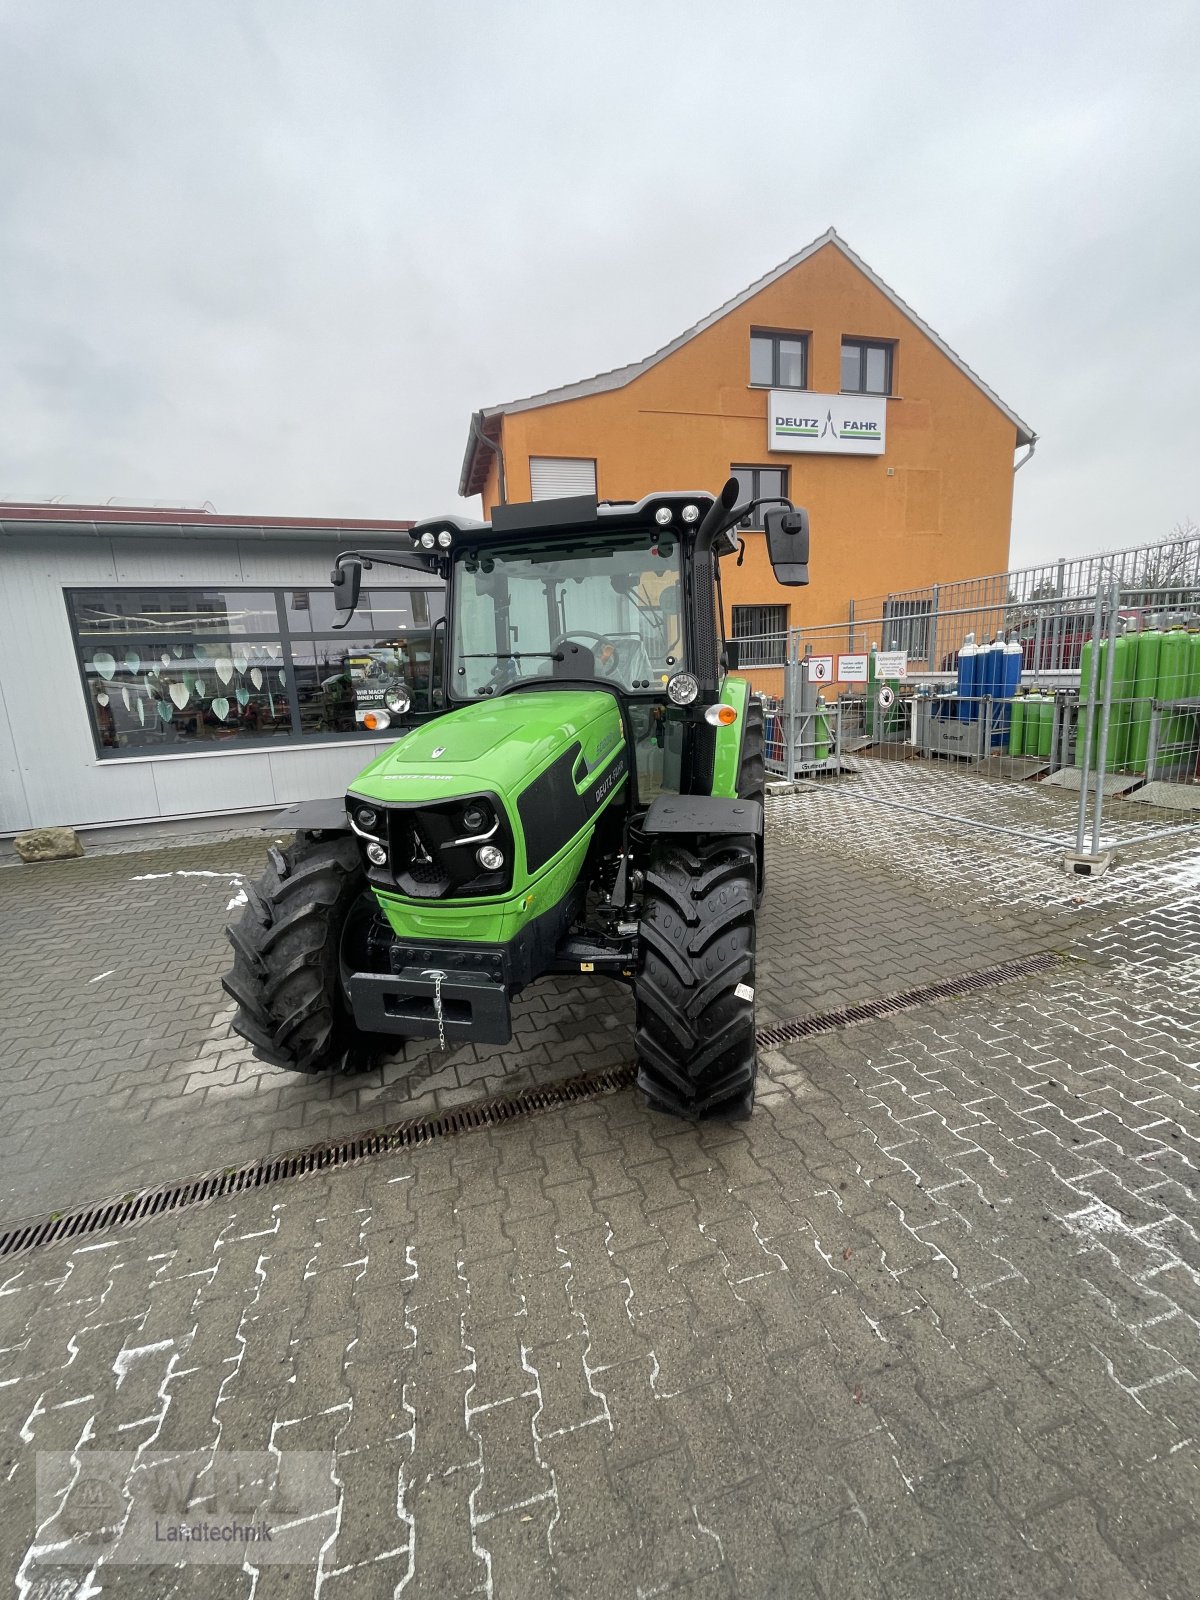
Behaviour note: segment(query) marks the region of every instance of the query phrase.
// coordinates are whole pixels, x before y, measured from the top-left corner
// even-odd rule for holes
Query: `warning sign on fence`
[[[876,674],[878,678],[886,679],[907,680],[907,651],[878,651],[876,658]]]
[[[864,683],[868,681],[869,671],[868,656],[864,654],[839,654],[837,658],[837,681],[844,683]]]
[[[827,684],[833,681],[834,656],[815,656],[805,657],[809,683]]]

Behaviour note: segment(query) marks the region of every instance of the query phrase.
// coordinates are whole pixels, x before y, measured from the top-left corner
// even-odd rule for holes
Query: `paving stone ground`
[[[747,1124],[687,1126],[648,1111],[633,1090],[146,1224],[83,1248],[42,1250],[0,1272],[0,1560],[24,1596],[354,1594],[549,1596],[1077,1597],[1193,1600],[1200,1563],[1200,1111],[1200,873],[1191,837],[1154,841],[1118,875],[1082,886],[1055,873],[1050,859],[881,803],[853,808],[846,785],[773,806],[772,857],[805,861],[774,922],[760,983],[787,1012],[825,1009],[827,977],[805,978],[814,924],[856,982],[851,936],[872,953],[875,993],[940,976],[956,941],[959,972],[1037,947],[1064,951],[1052,972],[765,1053],[756,1115]],[[232,1564],[125,1565],[155,1452],[322,1452],[326,1477],[316,1560],[274,1566],[250,1546]],[[210,907],[194,898],[192,947],[151,880],[141,880],[176,1007],[142,1008],[132,981],[122,1007],[165,1057],[191,1048],[187,1004],[219,967]],[[89,961],[137,918],[108,924],[102,871],[87,891],[71,885],[42,915],[85,936]],[[98,1449],[124,1452],[108,1506],[69,1493]],[[62,1005],[64,1060],[82,1022]],[[180,869],[178,852],[123,873]],[[233,845],[211,870],[246,871]],[[38,1458],[58,1466],[35,1495]],[[59,971],[64,990],[75,958],[64,943]],[[97,1553],[77,1566],[63,1563],[87,1541]],[[903,932],[910,959],[885,954]]]
[[[244,1161],[633,1059],[632,1006],[627,989],[609,981],[557,977],[539,981],[514,1003],[514,1039],[508,1048],[463,1046],[442,1054],[431,1044],[412,1044],[365,1075],[308,1079],[262,1064],[229,1028],[233,1009],[218,983],[231,958],[222,928],[237,912],[243,881],[263,869],[266,840],[254,837],[102,855],[0,872],[0,968],[6,975],[0,1018],[6,1041],[0,1080],[0,1225],[205,1170]],[[783,809],[770,837],[768,889],[760,916],[759,1025],[910,988],[1053,944],[1057,926],[1038,914],[1005,925],[992,911],[922,894],[883,861],[842,860],[785,830]]]

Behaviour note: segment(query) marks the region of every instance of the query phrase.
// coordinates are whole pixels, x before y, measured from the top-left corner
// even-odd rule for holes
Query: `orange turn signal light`
[[[737,720],[738,713],[733,706],[726,704],[716,704],[705,709],[705,718],[712,726],[730,726]]]

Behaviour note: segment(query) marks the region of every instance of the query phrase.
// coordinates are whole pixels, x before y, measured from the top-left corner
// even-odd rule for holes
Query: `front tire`
[[[234,964],[221,983],[238,1005],[231,1026],[254,1047],[255,1056],[266,1063],[306,1074],[353,1069],[358,1035],[342,992],[340,965],[341,940],[350,913],[367,887],[357,844],[348,834],[301,834],[286,849],[270,848],[268,869],[256,883],[246,887],[248,905],[240,918],[225,930],[234,951]]]
[[[708,1116],[745,1117],[752,1111],[757,1070],[754,1003],[756,848],[752,837],[716,836],[685,840],[665,837],[654,844],[646,871],[640,935],[641,959],[635,983],[636,1043],[640,1086],[654,1103],[675,1114],[695,1119]]]

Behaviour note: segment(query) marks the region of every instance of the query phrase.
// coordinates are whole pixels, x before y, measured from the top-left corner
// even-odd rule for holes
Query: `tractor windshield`
[[[648,532],[590,541],[542,539],[464,553],[456,565],[453,582],[451,693],[456,699],[492,694],[519,680],[542,675],[610,680],[629,692],[660,691],[666,678],[685,665],[680,602],[680,559],[677,539]]]

